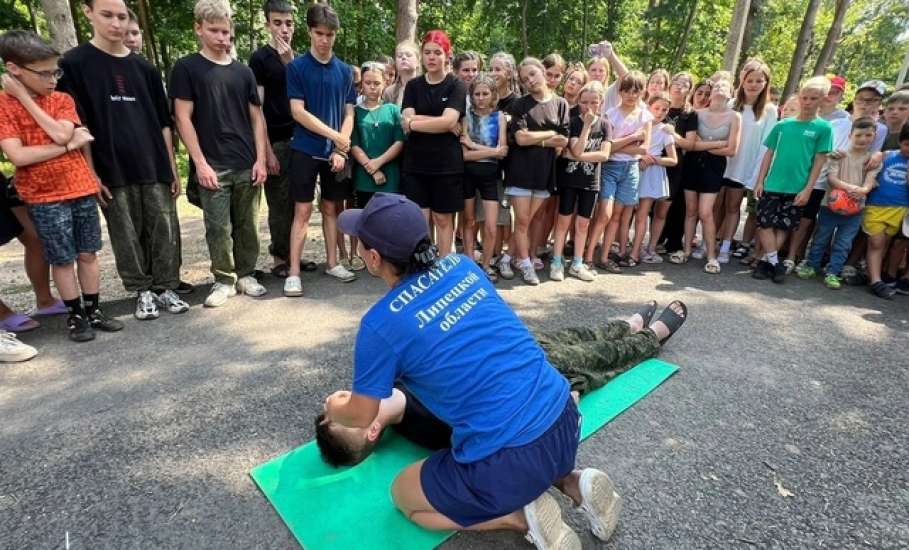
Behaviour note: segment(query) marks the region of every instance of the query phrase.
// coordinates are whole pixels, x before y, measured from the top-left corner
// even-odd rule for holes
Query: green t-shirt
[[[830,122],[819,117],[809,121],[801,121],[796,118],[785,119],[777,123],[764,141],[764,145],[774,151],[772,163],[764,183],[764,191],[789,194],[796,194],[804,190],[808,183],[808,179],[816,154],[825,154],[832,151],[832,127]]]
[[[405,137],[401,123],[401,115],[400,108],[394,103],[385,103],[371,110],[361,105],[357,105],[355,109],[355,126],[352,136],[351,143],[361,148],[369,158],[375,158],[381,155],[397,141],[404,141]],[[399,192],[399,159],[395,159],[380,168],[386,178],[386,183],[380,186],[376,184],[372,176],[360,165],[356,163],[354,171],[354,184],[356,190],[367,192]]]

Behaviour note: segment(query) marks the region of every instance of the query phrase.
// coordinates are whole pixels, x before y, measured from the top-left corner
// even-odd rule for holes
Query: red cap
[[[841,90],[845,90],[847,81],[844,77],[837,75],[829,77],[831,83],[831,87],[839,88]]]

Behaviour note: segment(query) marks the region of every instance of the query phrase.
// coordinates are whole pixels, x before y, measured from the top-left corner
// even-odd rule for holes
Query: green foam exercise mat
[[[429,451],[408,441],[391,430],[387,430],[382,441],[364,462],[351,468],[335,468],[324,463],[314,441],[256,467],[251,472],[251,476],[273,506],[299,543],[308,550],[373,550],[428,550],[438,545],[454,533],[428,531],[410,522],[394,507],[390,494],[390,487],[396,475],[408,465],[429,455]],[[581,438],[585,439],[650,392],[678,370],[677,366],[652,358],[640,364],[582,398],[579,408],[583,416]]]

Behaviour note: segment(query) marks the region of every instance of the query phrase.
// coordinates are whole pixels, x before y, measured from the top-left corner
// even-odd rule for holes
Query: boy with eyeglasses
[[[68,328],[72,341],[83,342],[95,339],[95,329],[113,332],[123,329],[124,323],[106,316],[99,307],[100,266],[95,253],[102,248],[100,222],[95,195],[100,190],[80,149],[94,139],[81,124],[73,98],[54,89],[63,72],[58,68],[59,52],[31,31],[13,30],[0,36],[0,55],[7,72],[0,79],[3,89],[0,99],[0,148],[16,169],[16,190],[27,205],[59,292],[69,311]]]

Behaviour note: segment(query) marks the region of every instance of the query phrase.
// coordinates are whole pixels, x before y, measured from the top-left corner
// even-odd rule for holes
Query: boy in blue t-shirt
[[[881,274],[883,258],[888,247],[890,239],[900,234],[909,210],[909,181],[907,181],[907,161],[909,161],[909,123],[903,125],[899,135],[899,149],[885,152],[882,166],[877,179],[877,186],[868,196],[867,205],[862,223],[862,230],[868,235],[867,264],[871,292],[882,298],[891,299],[896,290],[891,286],[883,282]]]
[[[350,179],[342,181],[335,176],[343,171],[348,158],[354,122],[354,108],[356,97],[351,67],[333,55],[333,45],[340,25],[338,17],[334,10],[326,4],[313,4],[307,11],[306,20],[312,47],[307,53],[297,58],[287,66],[287,94],[295,124],[291,146],[290,169],[290,196],[294,203],[294,214],[290,237],[289,269],[284,288],[284,296],[297,297],[304,295],[300,275],[300,260],[312,211],[317,176],[320,184],[321,198],[320,210],[327,257],[326,274],[345,282],[353,281],[357,276],[338,262],[337,217],[345,200],[353,198],[353,191]]]
[[[790,232],[798,228],[802,210],[809,200],[814,185],[832,148],[832,128],[830,123],[817,115],[821,102],[830,90],[830,81],[825,77],[813,77],[805,82],[798,94],[800,110],[798,116],[786,119],[776,124],[763,143],[768,148],[762,161],[754,192],[757,199],[757,235],[765,254],[755,267],[753,277],[757,279],[771,279],[776,283],[783,283],[786,273],[786,266],[778,259],[778,252]]]

